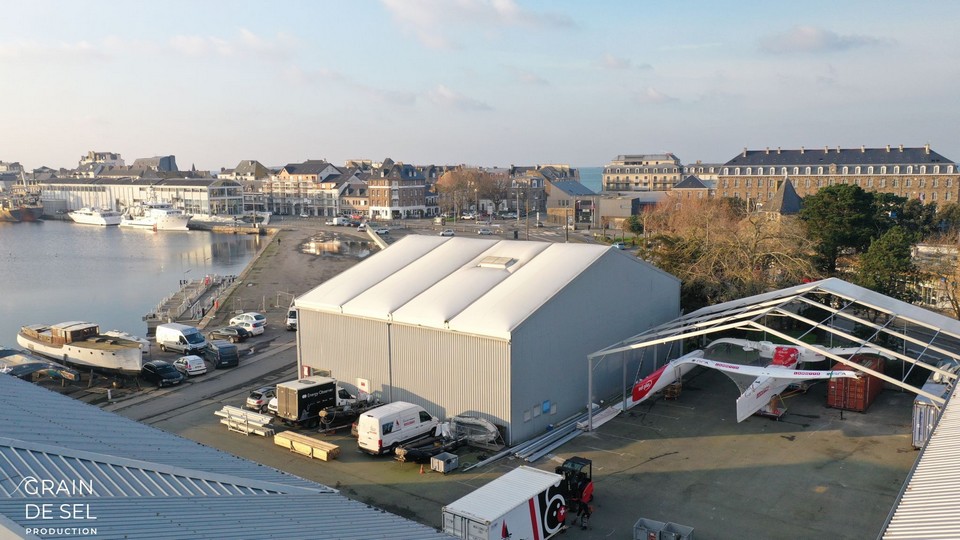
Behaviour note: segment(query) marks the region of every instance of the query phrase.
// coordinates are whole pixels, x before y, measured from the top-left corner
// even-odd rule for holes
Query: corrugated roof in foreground
[[[960,468],[960,402],[952,399],[956,392],[955,387],[937,425],[917,461],[880,537],[884,540],[903,540],[908,539],[927,540],[960,538]]]
[[[607,246],[595,245],[408,235],[381,252],[297,298],[297,307],[509,339],[512,331],[529,316],[575,278],[604,256],[621,256]],[[648,265],[637,259],[638,268]]]
[[[0,538],[23,537],[33,528],[43,528],[38,538],[75,538],[79,536],[138,539],[177,538],[328,538],[357,539],[376,538],[431,539],[450,538],[428,527],[344,497],[334,489],[243,459],[136,422],[10,376],[0,375],[0,462]],[[51,504],[51,520],[34,515],[45,504]],[[74,513],[64,518],[63,504]]]

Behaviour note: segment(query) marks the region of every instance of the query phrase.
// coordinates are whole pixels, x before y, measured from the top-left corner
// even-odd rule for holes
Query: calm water
[[[17,347],[16,335],[22,325],[82,320],[100,324],[102,330],[121,330],[144,336],[147,328],[141,317],[153,310],[162,299],[178,290],[181,279],[201,279],[206,275],[238,275],[252,258],[263,239],[245,235],[216,234],[204,231],[179,232],[175,231],[156,232],[115,227],[80,226],[71,222],[47,221],[40,223],[0,223],[0,346]]]
[[[603,167],[581,167],[579,170],[581,184],[590,189],[595,193],[600,193],[602,186],[602,175]]]

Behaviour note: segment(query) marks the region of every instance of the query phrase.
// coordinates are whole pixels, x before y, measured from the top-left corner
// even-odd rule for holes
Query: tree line
[[[953,247],[960,232],[960,204],[950,203],[940,206],[885,193],[868,192],[855,185],[840,184],[827,187],[804,198],[800,215],[786,216],[748,210],[740,199],[723,198],[690,200],[668,199],[644,215],[625,221],[624,229],[643,236],[638,255],[681,279],[681,305],[688,310],[826,277],[837,276],[889,296],[910,302],[917,300],[919,283],[940,283],[956,317],[960,317],[960,277],[956,257],[934,257],[919,264],[912,256],[913,246],[919,242],[943,243],[946,238]]]

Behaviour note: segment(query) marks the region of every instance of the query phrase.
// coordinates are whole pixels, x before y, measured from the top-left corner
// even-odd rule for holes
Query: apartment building
[[[605,166],[602,175],[602,191],[622,192],[627,191],[667,191],[680,181],[684,173],[684,169],[679,159],[670,152],[661,154],[620,155],[613,161]]]

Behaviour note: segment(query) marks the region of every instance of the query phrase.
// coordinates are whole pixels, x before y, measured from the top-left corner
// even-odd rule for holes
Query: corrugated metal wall
[[[388,331],[386,322],[300,308],[298,316],[299,364],[318,370],[327,370],[347,388],[354,391],[357,377],[369,380],[371,384],[371,393],[380,400],[390,401],[389,344]]]
[[[406,401],[423,406],[426,410],[442,419],[465,413],[481,416],[498,425],[509,427],[510,393],[510,364],[509,343],[503,340],[453,333],[442,330],[403,325],[301,308],[299,315],[299,362],[316,370],[327,370],[346,387],[353,391],[358,377],[368,379],[374,396],[384,401]]]
[[[393,324],[391,328],[391,341],[393,345],[394,384],[400,393],[399,399],[419,404],[442,419],[465,413],[480,416],[498,425],[508,427],[510,404],[510,351],[508,341],[421,327]]]
[[[612,252],[603,257],[539,309],[513,333],[513,388],[514,404],[512,411],[515,443],[543,433],[549,424],[555,424],[586,408],[588,389],[587,355],[656,325],[676,318],[679,313],[679,281],[671,276],[637,261],[624,254]],[[622,390],[623,368],[618,356],[617,361],[600,362],[593,371],[595,399],[606,398]],[[626,377],[629,385],[636,376],[638,360],[627,361]],[[652,358],[643,365],[649,371],[653,363]]]

